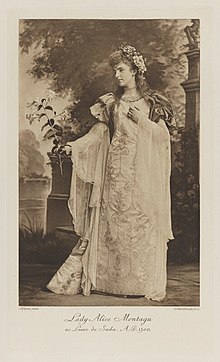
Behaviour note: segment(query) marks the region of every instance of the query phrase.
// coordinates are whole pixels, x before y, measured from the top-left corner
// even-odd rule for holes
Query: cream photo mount
[[[216,271],[213,266],[213,250],[210,246],[216,236],[214,232],[213,219],[209,212],[212,207],[214,189],[210,190],[210,180],[208,176],[213,174],[213,164],[209,162],[213,155],[213,128],[216,123],[207,122],[213,113],[212,100],[213,89],[211,68],[214,61],[212,49],[213,35],[211,31],[213,19],[214,8],[202,7],[191,9],[186,7],[164,8],[162,4],[160,10],[147,8],[149,18],[199,18],[201,23],[201,161],[201,304],[199,308],[109,307],[65,307],[58,308],[54,307],[24,308],[18,306],[18,266],[17,262],[18,246],[17,229],[18,225],[17,156],[16,152],[10,152],[6,153],[7,201],[5,209],[6,215],[5,253],[4,257],[7,306],[7,319],[5,325],[8,337],[6,356],[11,361],[29,361],[30,355],[33,361],[65,361],[75,357],[87,361],[114,361],[132,360],[136,358],[144,361],[149,356],[155,361],[168,360],[189,360],[208,361],[214,361],[215,356],[213,350],[214,318],[213,299],[218,296],[214,291],[212,276]],[[6,133],[7,144],[13,144],[14,150],[18,144],[18,20],[24,18],[71,18],[71,9],[74,17],[82,18],[105,17],[104,12],[102,14],[98,2],[93,7],[89,6],[87,11],[79,7],[72,10],[70,4],[65,8],[40,9],[30,5],[29,9],[12,7],[7,10],[7,76],[5,80],[7,86]],[[148,333],[124,334],[120,335],[111,330],[108,334],[82,331],[77,334],[65,331],[67,325],[78,312],[78,318],[90,318],[94,323],[94,329],[99,326],[99,318],[110,318],[114,319],[129,318],[149,319],[148,323],[152,323],[152,331]],[[142,18],[139,7],[132,10],[132,17]],[[119,14],[124,13],[124,18],[129,18],[129,12],[119,7]],[[120,17],[109,10],[109,18]],[[109,349],[110,340],[112,347]],[[97,351],[97,343],[100,347]],[[208,52],[211,56],[207,57]]]

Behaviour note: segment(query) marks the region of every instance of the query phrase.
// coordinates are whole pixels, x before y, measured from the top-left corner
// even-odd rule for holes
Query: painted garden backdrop
[[[134,46],[146,57],[148,83],[151,89],[159,91],[167,96],[173,104],[177,126],[172,135],[172,175],[171,179],[173,228],[175,239],[169,245],[169,260],[174,262],[199,261],[199,196],[198,165],[186,171],[186,148],[190,149],[193,160],[198,160],[194,156],[198,149],[198,124],[186,132],[185,123],[186,101],[185,92],[182,83],[188,79],[188,61],[186,55],[189,47],[185,29],[192,24],[190,19],[184,20],[172,19],[156,20],[82,20],[58,19],[54,20],[33,19],[20,21],[19,49],[20,95],[19,175],[20,197],[20,256],[22,262],[56,263],[63,260],[71,247],[65,240],[59,240],[54,233],[46,227],[48,214],[47,198],[51,191],[51,164],[53,157],[48,158],[48,152],[52,152],[58,161],[53,176],[59,171],[59,183],[65,182],[65,172],[69,172],[66,157],[62,147],[67,142],[76,139],[87,132],[95,122],[89,113],[89,107],[102,93],[115,91],[114,77],[108,64],[108,55],[124,42]]]

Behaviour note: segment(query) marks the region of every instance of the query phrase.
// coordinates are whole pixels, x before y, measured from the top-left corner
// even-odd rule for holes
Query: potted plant
[[[57,226],[63,226],[72,224],[71,216],[69,212],[68,205],[69,192],[70,186],[72,169],[71,154],[71,146],[67,143],[75,138],[75,140],[80,128],[80,124],[78,120],[72,117],[68,108],[64,109],[61,113],[57,113],[54,109],[51,103],[52,99],[57,95],[51,89],[43,93],[45,96],[40,99],[37,99],[27,105],[29,111],[26,116],[30,123],[37,122],[42,123],[41,130],[43,133],[43,140],[51,140],[52,144],[50,152],[47,153],[50,161],[52,172],[52,185],[50,194],[48,195],[47,204],[47,232],[53,232]],[[79,102],[75,102],[76,105]]]

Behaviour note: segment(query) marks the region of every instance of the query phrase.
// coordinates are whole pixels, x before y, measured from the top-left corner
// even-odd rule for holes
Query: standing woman
[[[100,97],[90,109],[91,113],[98,121],[85,136],[71,143],[73,168],[69,204],[75,231],[80,237],[79,241],[68,258],[56,273],[46,287],[57,294],[76,294],[82,291],[84,295],[89,295],[92,290],[117,295],[144,296],[148,299],[160,301],[166,296],[167,269],[167,241],[173,238],[171,227],[170,176],[171,169],[169,128],[172,122],[173,114],[172,107],[167,99],[155,93],[149,94],[144,76],[146,69],[142,55],[133,46],[122,46],[110,56],[110,64],[114,70],[118,88],[116,94],[109,93]]]

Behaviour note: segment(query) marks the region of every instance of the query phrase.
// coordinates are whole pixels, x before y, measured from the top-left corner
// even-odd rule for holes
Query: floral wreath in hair
[[[134,63],[134,64],[137,68],[138,72],[139,73],[143,75],[146,71],[147,69],[145,64],[145,60],[141,54],[141,53],[138,52],[135,47],[128,45],[121,45],[118,49],[118,50],[122,51],[123,55],[130,61]]]

